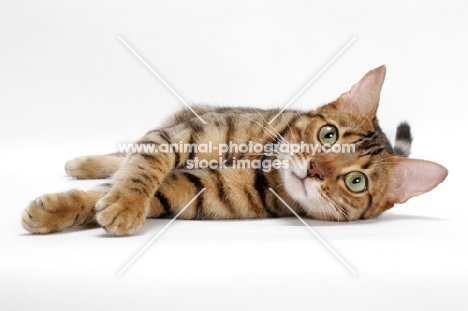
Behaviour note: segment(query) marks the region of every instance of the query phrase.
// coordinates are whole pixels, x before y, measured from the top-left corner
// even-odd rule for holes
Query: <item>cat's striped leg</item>
[[[133,234],[145,221],[148,215],[151,199],[165,177],[173,168],[175,163],[175,155],[172,153],[135,153],[127,157],[124,163],[114,176],[114,183],[108,193],[96,203],[96,209],[97,213],[96,218],[99,224],[104,227],[107,232],[120,236]]]
[[[126,235],[133,234],[145,221],[150,210],[150,202],[163,181],[172,170],[185,165],[186,161],[198,155],[193,150],[184,148],[178,149],[173,145],[193,145],[199,142],[208,140],[204,133],[216,133],[216,123],[210,123],[205,126],[195,118],[177,126],[149,131],[136,145],[145,146],[135,153],[129,154],[120,168],[113,177],[114,181],[113,185],[109,192],[96,203],[97,220],[107,231],[116,235]],[[217,151],[209,154],[200,154],[200,158],[217,156]]]
[[[109,184],[104,184],[90,191],[72,190],[66,192],[50,194],[46,194],[31,201],[28,207],[23,211],[22,218],[22,226],[31,233],[43,234],[62,231],[68,228],[79,226],[97,224],[95,220],[95,204],[105,193],[109,188]]]
[[[124,160],[126,155],[123,153],[113,153],[115,154],[101,155],[95,155],[81,156],[68,161],[65,165],[65,169],[68,176],[80,179],[94,179],[109,178],[119,169],[122,164]]]

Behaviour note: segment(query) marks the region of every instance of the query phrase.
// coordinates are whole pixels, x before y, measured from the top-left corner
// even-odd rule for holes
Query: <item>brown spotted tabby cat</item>
[[[188,110],[181,111],[161,127],[147,133],[138,143],[153,146],[206,143],[211,140],[213,146],[229,143],[248,143],[276,146],[305,143],[323,146],[322,152],[303,151],[285,152],[277,149],[274,154],[262,152],[243,152],[239,150],[228,150],[219,157],[219,151],[203,152],[174,147],[168,152],[142,152],[80,157],[67,162],[66,167],[67,174],[76,178],[112,178],[112,182],[87,192],[76,190],[54,194],[47,194],[32,201],[22,215],[22,226],[31,233],[48,233],[60,231],[71,227],[97,223],[110,233],[117,235],[130,235],[145,223],[146,218],[170,217],[175,215],[202,189],[207,188],[179,217],[183,219],[243,219],[288,216],[292,213],[268,188],[272,189],[301,216],[324,220],[345,221],[375,217],[398,203],[431,190],[444,180],[448,172],[442,165],[424,160],[408,159],[411,137],[408,125],[402,125],[397,132],[397,142],[394,150],[379,127],[376,113],[386,68],[382,66],[369,72],[355,85],[335,101],[316,110],[307,112],[285,111],[269,125],[268,121],[277,115],[279,109],[265,110],[237,108],[194,107],[206,124]],[[189,169],[188,163],[194,164],[193,159],[220,161],[221,168]],[[334,152],[331,147],[353,143],[355,152]],[[257,163],[255,167],[238,168],[234,164],[241,159]],[[266,170],[264,165],[273,163],[277,160],[276,167]]]

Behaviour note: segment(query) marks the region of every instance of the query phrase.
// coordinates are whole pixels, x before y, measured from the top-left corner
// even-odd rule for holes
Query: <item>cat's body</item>
[[[447,176],[447,170],[434,162],[406,159],[411,141],[409,127],[404,125],[398,130],[395,152],[378,125],[376,112],[386,67],[379,67],[369,73],[349,91],[330,104],[311,112],[285,111],[268,124],[279,113],[279,109],[263,110],[248,108],[220,108],[203,106],[194,108],[205,124],[188,109],[175,115],[161,127],[146,134],[137,144],[159,147],[170,146],[163,152],[140,152],[82,157],[69,161],[66,166],[67,174],[77,178],[102,178],[113,177],[113,181],[88,192],[73,190],[64,193],[45,195],[31,202],[23,214],[22,225],[32,233],[46,233],[60,231],[73,226],[98,223],[111,233],[118,235],[132,234],[149,217],[169,217],[178,213],[192,198],[205,189],[179,217],[183,219],[241,219],[291,216],[290,207],[303,216],[326,220],[345,221],[377,216],[397,203],[403,203],[409,198],[431,190]],[[233,148],[232,144],[266,146],[263,150],[248,151]],[[292,150],[291,146],[304,144],[328,148],[317,150]],[[202,151],[176,146],[208,144],[214,148]],[[210,163],[208,168],[191,169],[193,164]],[[342,146],[354,146],[352,150],[337,150]],[[216,147],[230,145],[223,153]]]

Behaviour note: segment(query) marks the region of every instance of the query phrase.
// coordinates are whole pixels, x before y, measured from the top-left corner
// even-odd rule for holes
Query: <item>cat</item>
[[[299,215],[321,220],[348,221],[376,217],[396,204],[405,202],[410,198],[430,191],[445,179],[448,173],[447,169],[434,162],[408,158],[412,139],[409,126],[405,123],[399,125],[394,149],[380,128],[376,115],[386,71],[385,65],[368,72],[360,81],[334,101],[315,110],[304,112],[287,109],[279,115],[280,109],[263,110],[250,108],[227,108],[196,106],[197,116],[187,109],[175,114],[160,127],[147,133],[137,144],[159,148],[170,146],[166,152],[145,151],[80,157],[68,161],[65,168],[68,175],[79,179],[112,177],[112,182],[101,185],[90,191],[72,190],[62,193],[46,194],[32,201],[22,214],[22,225],[29,232],[42,234],[61,231],[73,227],[94,224],[102,226],[108,233],[116,235],[131,235],[145,223],[146,218],[174,217],[193,197],[200,194],[180,215],[181,219],[211,220],[216,219],[245,219],[290,216],[289,206]],[[198,145],[208,142],[214,146],[225,146],[230,143],[268,147],[270,152],[248,151],[231,148],[220,154],[219,150],[203,151],[176,147],[183,144]],[[320,149],[316,152],[309,150],[281,150],[304,142]],[[193,168],[196,163],[218,163],[219,167]],[[354,146],[353,152],[337,152],[340,146]],[[235,166],[241,160],[245,163],[256,163],[252,168]]]

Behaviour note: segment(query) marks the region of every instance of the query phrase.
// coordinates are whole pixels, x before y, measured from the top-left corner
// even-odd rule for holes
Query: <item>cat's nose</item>
[[[316,161],[311,161],[309,165],[309,167],[307,171],[307,177],[312,178],[317,178],[321,180],[323,180],[324,176],[324,174],[323,172],[318,165]]]

